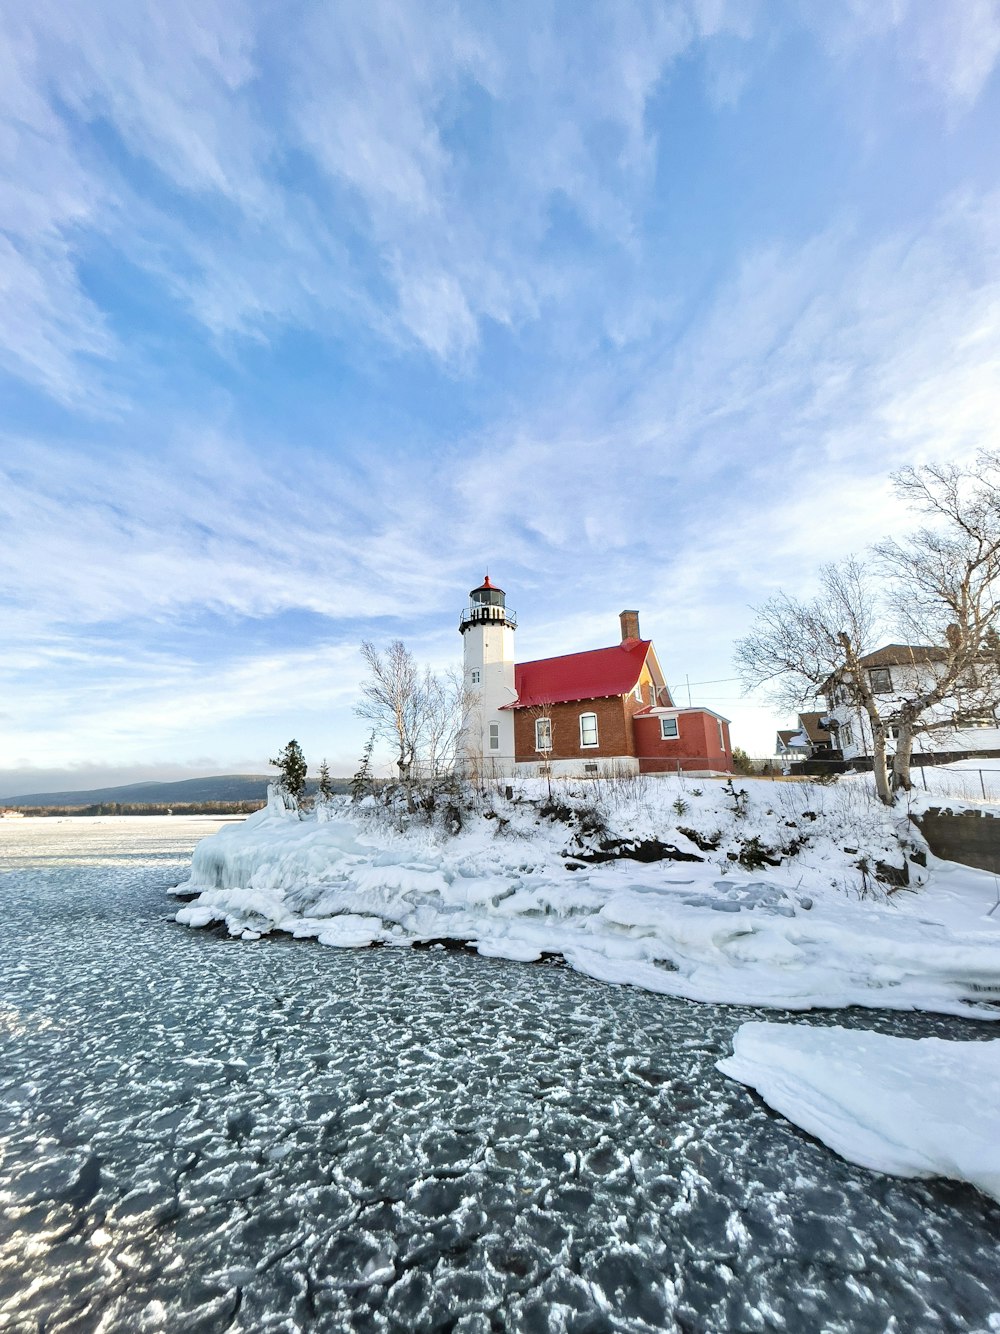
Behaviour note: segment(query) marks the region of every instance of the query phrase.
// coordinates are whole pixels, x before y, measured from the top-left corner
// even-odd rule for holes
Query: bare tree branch
[[[846,693],[851,703],[866,714],[872,730],[876,779],[883,799],[892,799],[883,785],[886,738],[891,730],[896,739],[891,787],[907,789],[914,735],[940,725],[942,706],[950,706],[953,718],[974,710],[995,714],[1000,697],[1000,454],[980,453],[973,469],[949,463],[906,467],[892,476],[897,493],[910,507],[930,515],[931,522],[902,537],[890,537],[875,546],[868,565],[854,559],[822,569],[820,595],[806,603],[781,594],[758,608],[753,631],[736,645],[736,662],[746,687],[770,686],[773,699],[785,707],[799,708],[836,688]],[[875,696],[862,660],[886,632],[901,636],[904,643],[933,653],[915,652],[901,689],[889,698]]]

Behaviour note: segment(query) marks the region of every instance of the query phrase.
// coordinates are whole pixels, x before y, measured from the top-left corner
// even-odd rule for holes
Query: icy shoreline
[[[869,849],[842,851],[843,799],[819,794],[828,807],[805,821],[779,809],[782,827],[795,838],[796,854],[781,865],[747,872],[733,859],[720,786],[677,797],[669,783],[658,783],[643,807],[625,802],[614,815],[611,832],[619,839],[661,837],[695,860],[588,864],[579,838],[567,854],[567,827],[540,817],[538,801],[476,815],[454,837],[420,824],[402,831],[343,807],[301,820],[278,803],[202,841],[195,850],[190,878],[176,892],[197,897],[177,913],[177,921],[196,928],[223,922],[230,933],[252,939],[275,930],[333,946],[408,945],[443,939],[465,942],[484,955],[526,961],[559,954],[576,970],[600,980],[695,1000],[801,1010],[855,1005],[887,1009],[919,1009],[994,1020],[1000,1018],[1000,919],[987,917],[993,878],[944,863],[936,863],[931,883],[915,893],[859,899],[870,877],[853,866],[891,855],[884,825],[872,824]],[[730,818],[745,844],[770,829],[761,809]],[[751,797],[775,816],[774,784],[758,784]],[[816,795],[800,791],[793,799],[817,805]],[[714,854],[698,850],[706,839],[718,843]]]
[[[746,1023],[735,1034],[733,1055],[717,1062],[718,1070],[756,1090],[771,1107],[849,1161],[873,1170],[906,1177],[942,1176],[968,1182],[1000,1201],[1000,1149],[996,1137],[997,1109],[1000,1105],[1000,1041],[956,1042],[933,1037],[912,1039],[842,1028],[770,1023]]]

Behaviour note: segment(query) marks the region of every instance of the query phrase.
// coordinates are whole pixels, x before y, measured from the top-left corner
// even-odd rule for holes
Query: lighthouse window
[[[499,750],[499,723],[491,723],[489,726],[489,750]]]
[[[535,720],[535,748],[539,751],[549,751],[552,747],[552,734],[551,719],[547,718],[540,718]]]
[[[597,715],[593,713],[587,713],[580,716],[580,743],[582,747],[598,746],[598,728]]]
[[[474,669],[471,673],[471,682],[474,686],[480,684],[481,676],[480,671]]]

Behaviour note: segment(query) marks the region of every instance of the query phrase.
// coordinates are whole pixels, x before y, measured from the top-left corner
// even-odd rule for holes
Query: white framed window
[[[721,720],[717,720],[718,731],[719,735],[719,743],[722,753],[725,754],[726,750],[724,726]]]
[[[633,690],[633,696],[638,703],[643,703],[642,682],[637,682]]]
[[[489,723],[489,750],[496,751],[500,749],[499,734],[499,723]]]
[[[979,729],[996,727],[996,720],[994,716],[986,712],[980,713],[955,713],[954,724],[959,729]]]
[[[661,739],[667,740],[672,739],[677,739],[679,736],[678,720],[676,716],[671,717],[660,717],[660,723]]]
[[[581,747],[595,747],[599,744],[598,735],[598,724],[597,715],[593,713],[580,714],[580,741]]]
[[[551,718],[537,718],[535,722],[535,750],[540,751],[549,751],[552,747],[552,731]]]
[[[872,692],[876,694],[884,694],[891,693],[892,689],[891,671],[887,668],[875,668],[870,670],[869,674]]]
[[[477,669],[473,669],[471,672],[471,685],[477,685],[481,683],[481,672]]]
[[[840,731],[841,748],[846,748],[853,745],[853,734],[851,724],[848,723],[843,725]]]
[[[649,703],[651,707],[655,707],[657,702],[656,687],[651,680],[648,685]]]

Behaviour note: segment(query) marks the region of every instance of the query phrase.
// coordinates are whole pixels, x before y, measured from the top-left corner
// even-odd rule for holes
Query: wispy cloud
[[[143,456],[111,447],[97,452],[7,441],[0,508],[6,527],[21,537],[0,550],[4,580],[26,607],[81,625],[126,618],[186,616],[201,608],[255,618],[294,608],[340,618],[392,617],[446,600],[453,581],[491,552],[527,572],[540,566],[552,580],[583,560],[612,588],[636,562],[696,601],[708,580],[783,580],[789,562],[830,558],[850,538],[860,544],[877,536],[883,493],[871,488],[891,467],[914,458],[965,455],[991,438],[1000,404],[1000,212],[989,204],[956,197],[918,237],[901,232],[865,247],[848,225],[830,230],[796,250],[764,250],[744,262],[678,342],[588,365],[584,388],[573,394],[560,379],[542,400],[437,458],[355,454],[332,461],[301,447],[260,454],[220,433],[196,432],[186,442]],[[671,574],[690,547],[713,553],[696,580]],[[714,522],[705,529],[706,495]]]
[[[643,221],[663,144],[649,117],[650,104],[681,60],[703,57],[705,89],[719,103],[732,103],[761,55],[750,43],[769,17],[757,5],[706,0],[671,6],[633,0],[593,7],[584,23],[575,7],[553,2],[518,17],[485,5],[451,9],[393,3],[300,6],[291,25],[240,0],[213,0],[198,7],[95,4],[81,11],[44,0],[8,15],[0,46],[6,113],[3,210],[7,241],[0,255],[7,314],[0,315],[0,353],[9,369],[66,402],[82,406],[107,392],[95,363],[124,351],[80,273],[80,242],[96,236],[118,246],[216,336],[265,336],[277,328],[363,320],[374,337],[403,348],[412,343],[446,364],[465,365],[480,344],[484,321],[514,328],[565,304],[566,282],[603,288],[611,336],[624,327],[619,298],[628,262],[603,279],[609,249],[632,259],[629,303],[649,302],[641,267]],[[967,108],[979,96],[1000,55],[1000,17],[992,0],[935,4],[902,1],[891,7],[847,5],[806,13],[832,47],[849,55],[867,44],[893,42],[911,68],[952,105]],[[558,208],[568,208],[599,243],[590,262],[547,245]],[[791,24],[791,14],[770,21],[772,40]],[[313,183],[294,163],[313,163]]]
[[[863,0],[850,0],[842,4],[805,7],[806,21],[820,30],[836,52],[846,56],[871,43],[889,47],[916,82],[920,82],[955,111],[965,110],[978,98],[1000,59],[1000,4],[995,0],[894,0],[893,4],[873,5]]]
[[[637,0],[594,10],[591,24],[579,25],[560,4],[534,12],[530,26],[504,19],[490,8],[451,12],[445,24],[433,8],[381,3],[337,8],[305,5],[291,31],[239,0],[215,0],[196,9],[96,4],[84,12],[45,2],[12,17],[0,56],[8,97],[6,176],[17,208],[8,213],[12,247],[0,259],[12,305],[0,335],[10,368],[67,402],[82,402],[96,377],[80,355],[111,357],[121,350],[79,276],[76,244],[82,233],[107,238],[174,292],[213,334],[257,334],[284,322],[316,324],[338,312],[364,318],[377,338],[416,344],[443,361],[459,364],[477,345],[482,320],[508,324],[535,317],[557,284],[553,256],[540,254],[552,200],[567,200],[585,223],[614,244],[629,245],[636,236],[635,206],[651,178],[654,140],[645,123],[646,102],[672,60],[730,25],[725,5],[671,11]],[[314,195],[289,162],[297,155],[312,159],[326,186]],[[36,346],[18,337],[17,313],[28,314]]]
[[[0,27],[0,370],[70,412],[22,409],[0,436],[0,571],[8,613],[0,743],[90,755],[102,728],[124,756],[130,729],[149,719],[149,746],[222,728],[240,710],[260,720],[269,683],[300,688],[344,720],[359,634],[399,631],[441,662],[458,647],[450,612],[488,560],[529,612],[520,635],[528,653],[587,646],[625,601],[639,602],[671,665],[718,676],[751,602],[876,536],[895,516],[884,478],[890,467],[920,457],[960,457],[994,438],[1000,378],[1000,183],[972,152],[946,181],[916,188],[905,166],[899,208],[854,165],[862,139],[869,173],[908,131],[943,164],[989,94],[1000,51],[998,6],[983,0],[771,8],[751,0],[609,0],[586,11],[558,0],[528,9],[373,2],[274,10],[234,0],[171,7],[96,3],[83,11],[46,1],[9,13]],[[776,161],[768,140],[801,111],[810,130],[789,162]],[[823,71],[814,91],[794,83],[803,68]],[[277,657],[265,627],[289,622]],[[876,72],[855,107],[854,74]],[[86,664],[104,664],[106,697]],[[803,105],[782,103],[785,76]],[[930,146],[928,106],[943,124]],[[198,685],[211,662],[219,685]]]
[[[60,665],[78,673],[74,690],[67,692],[64,677],[50,673],[56,663],[49,659],[50,676],[25,679],[18,690],[18,717],[0,722],[0,769],[55,766],[99,756],[117,763],[135,763],[153,754],[174,755],[195,766],[204,755],[246,754],[238,735],[283,711],[290,699],[299,700],[297,718],[314,736],[317,723],[352,701],[361,672],[360,656],[354,645],[319,644],[306,649],[269,652],[215,663],[209,675],[202,663],[140,651],[123,663],[114,649],[107,653],[100,672],[84,671],[72,659]],[[266,766],[266,754],[258,754],[255,769]],[[329,757],[341,762],[341,752],[333,747]]]

